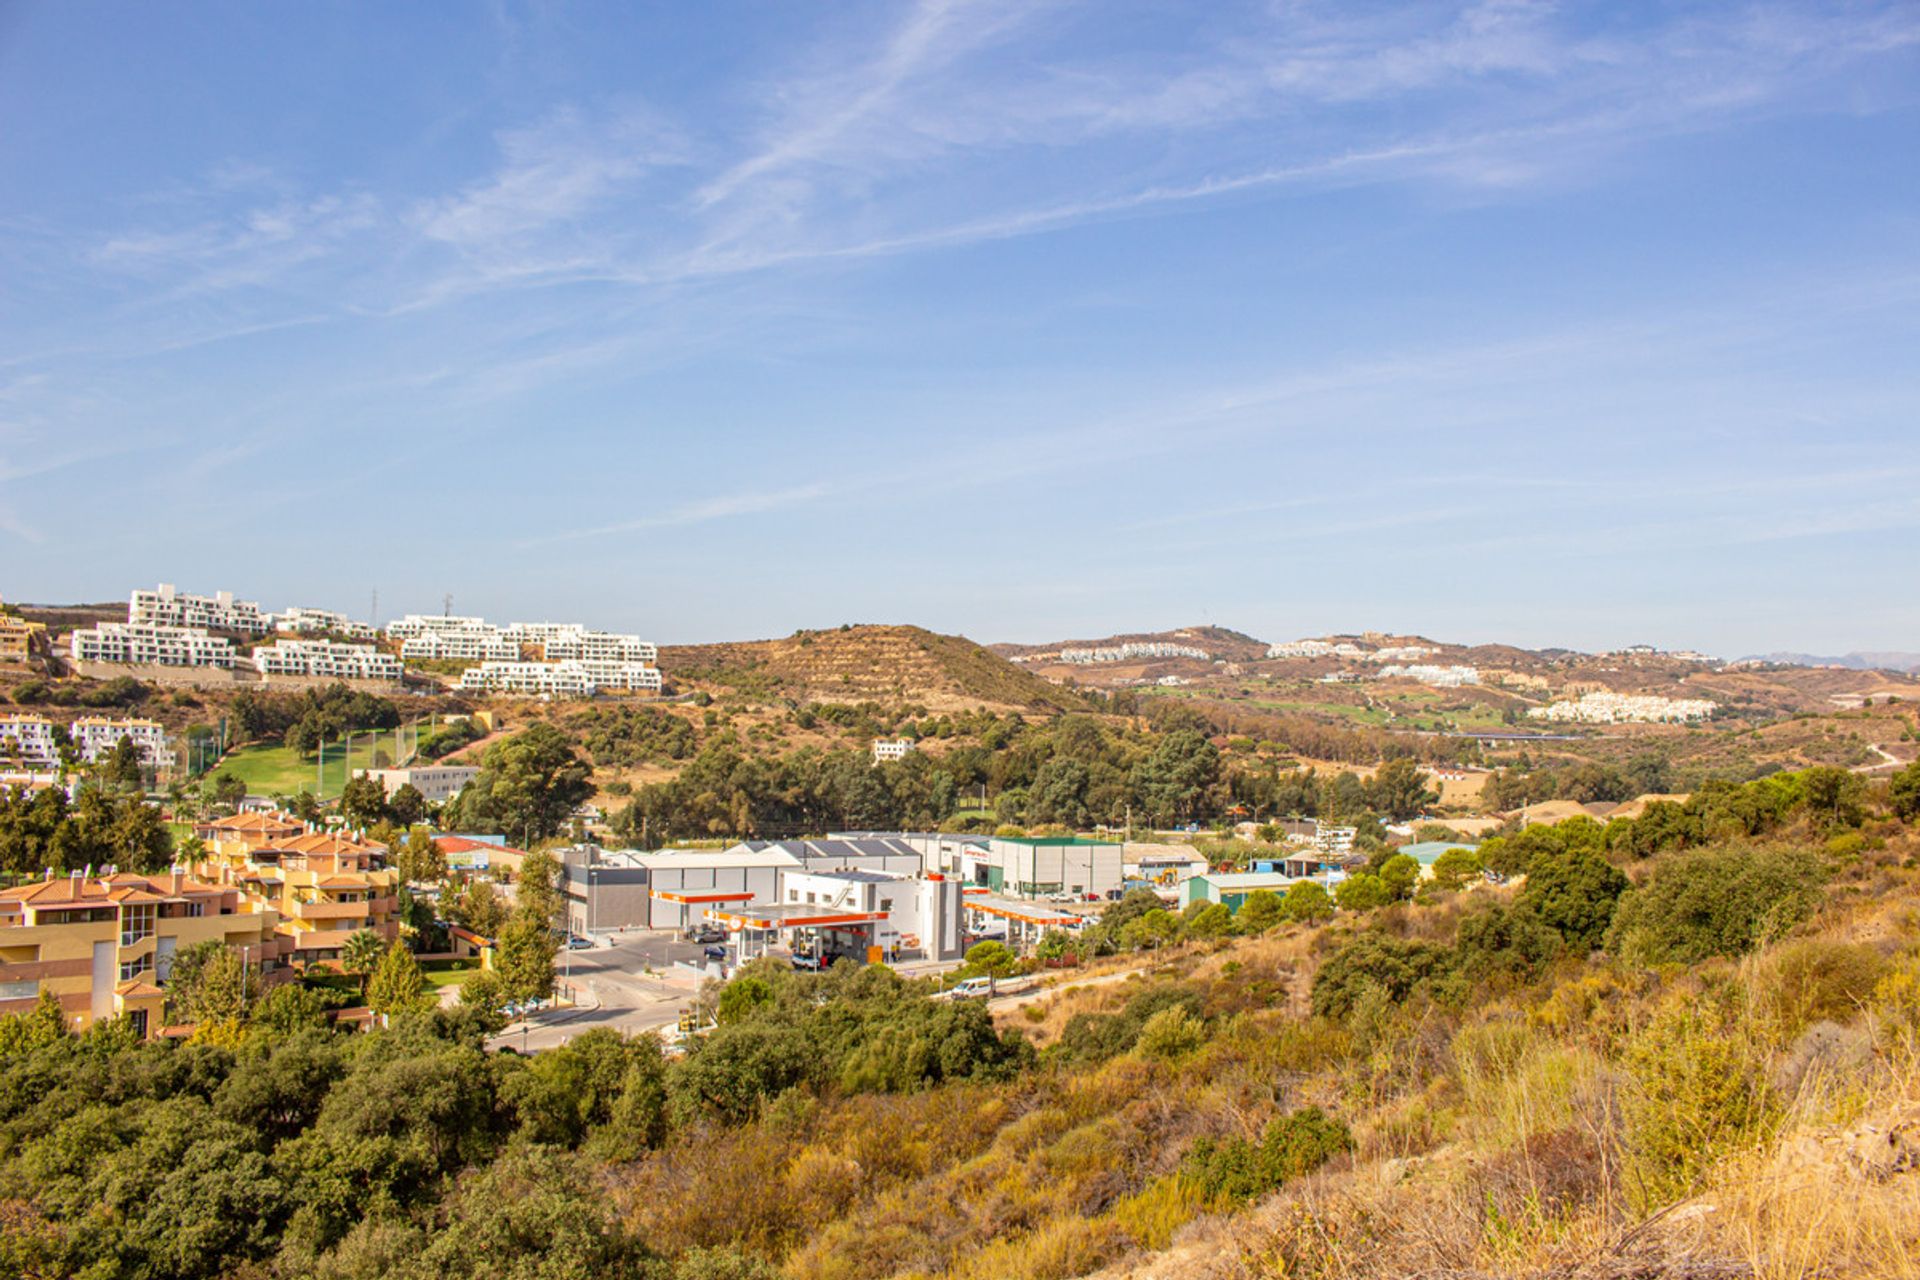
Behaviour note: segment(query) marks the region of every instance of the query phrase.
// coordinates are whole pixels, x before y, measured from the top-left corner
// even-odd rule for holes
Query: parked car
[[[728,952],[726,947],[717,945],[709,945],[704,947],[703,954],[706,958],[724,961],[728,958]]]
[[[791,962],[794,969],[805,971],[820,971],[826,968],[830,962],[824,956],[796,954],[791,957]]]
[[[692,926],[684,932],[685,940],[705,944],[726,942],[728,936],[727,931],[719,926],[709,924]]]
[[[583,950],[593,948],[596,944],[592,939],[576,935],[569,935],[566,945],[568,950]]]

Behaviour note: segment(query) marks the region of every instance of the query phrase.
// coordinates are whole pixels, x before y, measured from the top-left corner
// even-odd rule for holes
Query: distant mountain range
[[[1891,670],[1905,672],[1920,672],[1920,652],[1853,652],[1840,656],[1824,656],[1804,653],[1782,652],[1755,655],[1745,660],[1805,666],[1834,666],[1857,670]]]

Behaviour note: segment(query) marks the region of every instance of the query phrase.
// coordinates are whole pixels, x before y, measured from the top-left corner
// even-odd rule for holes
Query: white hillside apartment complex
[[[1084,648],[1064,648],[1059,651],[1059,661],[1070,664],[1085,665],[1146,659],[1167,659],[1184,658],[1207,660],[1211,656],[1208,652],[1197,647],[1166,642],[1126,642],[1119,645]]]
[[[53,733],[53,724],[43,717],[16,713],[0,714],[0,765],[17,762],[31,768],[48,768],[58,763],[58,752]]]
[[[400,660],[369,645],[360,645],[324,640],[283,639],[255,649],[251,657],[252,664],[260,674],[371,680],[397,682],[402,678],[402,665]]]
[[[71,657],[77,662],[161,665],[183,667],[233,668],[237,659],[234,647],[227,638],[210,635],[205,628],[144,623],[105,623],[73,631],[70,640]]]
[[[1710,718],[1716,710],[1716,703],[1703,699],[1672,699],[1655,695],[1631,695],[1605,691],[1588,692],[1577,701],[1562,700],[1545,707],[1530,708],[1527,713],[1531,718],[1560,722],[1607,724],[1636,722],[1649,723],[1684,723]]]
[[[916,744],[911,739],[897,739],[895,740],[875,740],[872,745],[872,757],[875,764],[903,760],[916,750]]]
[[[163,583],[154,591],[134,590],[129,598],[128,624],[149,624],[166,627],[223,630],[264,635],[272,629],[270,617],[262,614],[257,602],[236,600],[231,592],[217,592],[212,597],[178,592],[174,585]]]
[[[142,765],[153,768],[171,768],[176,762],[176,755],[168,745],[164,728],[156,722],[144,719],[119,719],[95,716],[82,718],[73,722],[70,729],[71,738],[80,757],[89,763],[111,755],[123,739],[130,740],[138,752]]]
[[[596,631],[577,626],[568,625],[559,628],[557,632],[540,640],[544,658],[548,661],[580,660],[635,664],[651,664],[657,661],[657,646],[634,635]]]
[[[92,763],[110,755],[124,738],[132,741],[144,766],[158,769],[171,767],[177,762],[162,725],[150,720],[86,716],[72,722],[68,734],[80,759]],[[0,715],[0,762],[16,761],[31,768],[54,769],[61,762],[53,723],[40,715],[14,714]]]
[[[557,662],[485,661],[463,671],[458,688],[471,692],[494,692],[545,697],[590,697],[602,690],[660,692],[663,681],[659,669],[645,664],[595,660],[570,660]]]
[[[269,617],[274,630],[301,635],[326,634],[341,635],[350,639],[373,640],[378,634],[377,629],[368,624],[358,622],[341,613],[322,609],[294,606]]]

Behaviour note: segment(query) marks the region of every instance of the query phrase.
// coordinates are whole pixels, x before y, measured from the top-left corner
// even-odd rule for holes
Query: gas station
[[[1086,923],[1086,917],[1038,903],[1014,901],[992,895],[988,890],[969,888],[965,894],[962,903],[969,935],[978,936],[990,921],[1002,921],[1006,923],[1008,945],[1022,952],[1036,943],[1047,930],[1055,928],[1077,930]]]

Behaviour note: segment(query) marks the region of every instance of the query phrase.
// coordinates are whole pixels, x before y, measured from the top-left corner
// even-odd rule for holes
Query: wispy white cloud
[[[676,528],[792,508],[825,499],[833,491],[826,483],[813,483],[789,488],[724,494],[677,505],[633,518],[600,525],[558,531],[520,540],[516,545],[524,549],[565,542]]]

